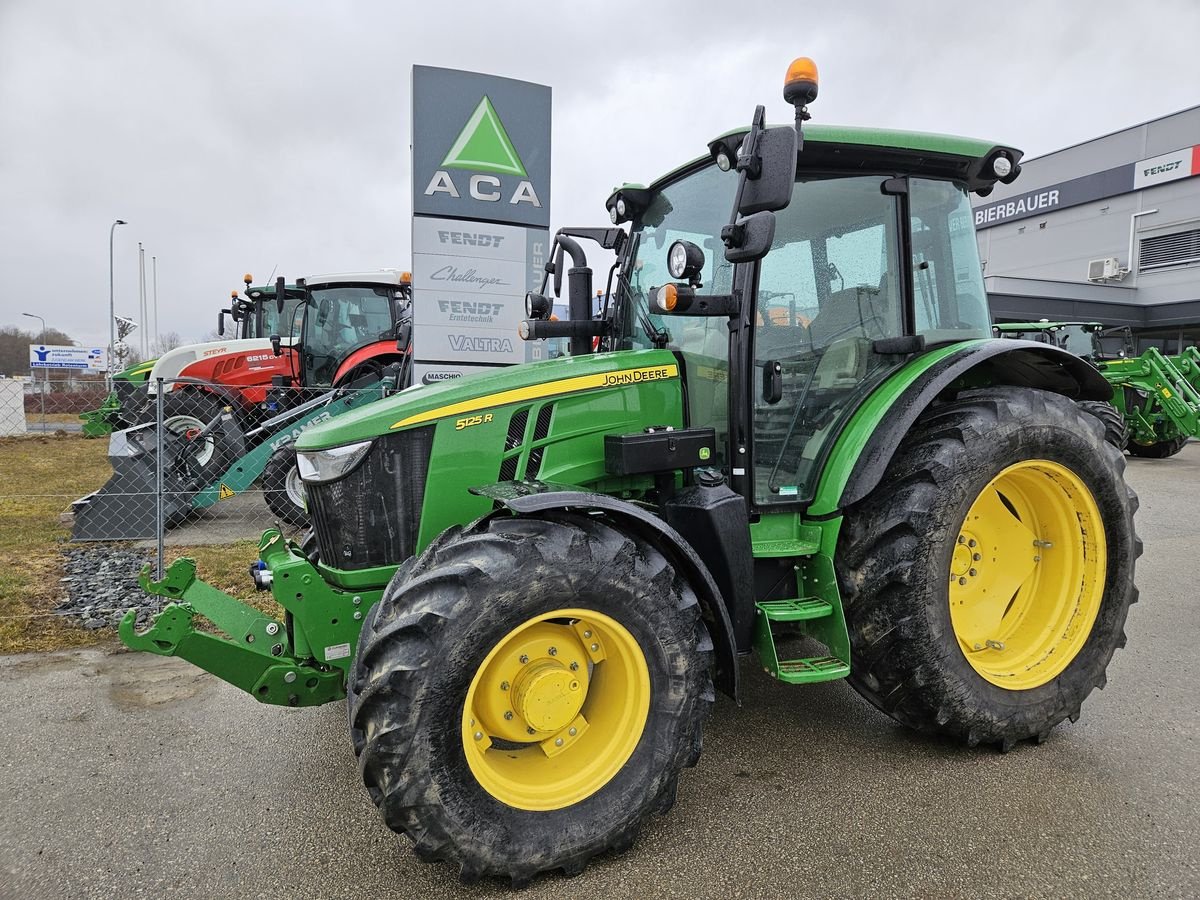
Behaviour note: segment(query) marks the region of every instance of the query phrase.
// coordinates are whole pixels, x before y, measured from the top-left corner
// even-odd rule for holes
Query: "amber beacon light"
[[[810,57],[798,57],[789,65],[785,78],[784,97],[787,102],[798,107],[802,107],[815,100],[818,92],[818,72],[816,64]]]

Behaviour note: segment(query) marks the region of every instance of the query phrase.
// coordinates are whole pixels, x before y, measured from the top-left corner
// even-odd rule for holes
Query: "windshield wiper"
[[[640,324],[656,349],[664,349],[670,341],[670,335],[667,330],[658,328],[651,319],[645,306],[636,302],[630,278],[626,267],[622,266],[618,275],[618,288],[622,293],[623,299],[633,305]],[[630,242],[626,258],[631,261],[635,259],[640,245],[641,234],[634,234]]]

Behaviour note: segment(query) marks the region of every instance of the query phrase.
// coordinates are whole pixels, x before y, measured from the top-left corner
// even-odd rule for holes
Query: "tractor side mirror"
[[[397,326],[396,333],[397,336],[396,343],[397,350],[402,353],[408,353],[411,342],[412,326],[411,321],[405,321]]]
[[[281,342],[281,337],[277,334],[273,334],[269,338],[273,351],[275,357],[279,357],[282,355]]]
[[[275,293],[277,312],[281,316],[284,311],[286,290],[284,276],[279,276],[276,281],[276,289]]]
[[[734,230],[734,239],[725,249],[725,260],[731,263],[738,263],[754,261],[762,258],[770,251],[774,238],[777,219],[772,211],[760,211],[726,228]]]
[[[738,207],[739,214],[746,216],[763,211],[774,211],[786,208],[790,203],[794,187],[797,162],[797,136],[794,128],[784,126],[764,129],[758,134],[757,161],[758,177],[752,175],[747,178]]]
[[[218,326],[217,331],[219,336],[224,336],[225,332],[225,317],[227,313],[232,314],[231,310],[225,309],[219,310],[218,319]]]

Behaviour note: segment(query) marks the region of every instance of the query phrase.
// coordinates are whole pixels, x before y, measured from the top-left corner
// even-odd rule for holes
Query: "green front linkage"
[[[182,558],[172,564],[161,581],[151,581],[148,567],[140,577],[144,591],[174,599],[143,633],[135,631],[136,609],[127,613],[118,628],[121,639],[130,649],[180,657],[245,691],[264,703],[289,706],[315,706],[345,697],[344,683],[366,611],[382,596],[382,590],[349,592],[332,588],[303,554],[277,530],[269,529],[260,539],[259,556],[276,581],[274,596],[292,614],[306,608],[307,616],[293,616],[289,626],[197,579],[194,559]],[[198,630],[194,618],[198,616],[211,622],[222,634]]]
[[[1168,357],[1155,348],[1149,348],[1138,357],[1101,362],[1099,366],[1103,375],[1115,388],[1113,402],[1126,418],[1132,440],[1145,444],[1187,436],[1200,436],[1200,350],[1190,346],[1180,356]],[[1135,403],[1122,391],[1126,386],[1145,395],[1141,401]]]

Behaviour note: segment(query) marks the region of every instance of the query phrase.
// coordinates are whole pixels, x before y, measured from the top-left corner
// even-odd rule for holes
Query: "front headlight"
[[[308,451],[297,451],[297,466],[302,480],[306,482],[320,483],[336,480],[347,474],[359,464],[372,446],[373,441],[369,440],[322,450]]]

